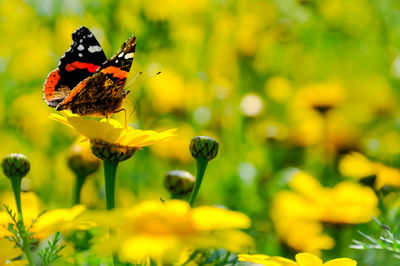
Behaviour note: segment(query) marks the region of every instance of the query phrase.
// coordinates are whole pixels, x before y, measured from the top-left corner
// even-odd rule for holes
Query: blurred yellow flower
[[[293,89],[288,79],[284,78],[286,77],[274,76],[276,77],[272,77],[265,82],[264,87],[265,92],[269,97],[277,102],[284,104],[292,94]]]
[[[298,253],[295,257],[297,262],[281,257],[275,256],[271,257],[266,255],[254,254],[255,255],[243,254],[239,254],[238,257],[239,261],[251,262],[263,265],[272,266],[356,266],[357,262],[354,260],[346,258],[333,259],[325,263],[319,258],[317,256],[307,253]]]
[[[371,217],[378,214],[378,200],[373,190],[351,182],[341,182],[332,188],[326,188],[320,185],[316,179],[304,172],[298,172],[293,177],[289,185],[295,191],[283,191],[276,194],[273,201],[271,212],[271,216],[279,236],[282,239],[290,246],[295,249],[318,254],[321,249],[328,249],[332,248],[334,244],[334,240],[323,233],[322,222],[353,224],[364,223],[370,221]]]
[[[39,198],[37,196],[34,192],[22,192],[21,195],[21,202],[24,221],[26,227],[30,227],[32,225],[32,221],[37,218],[40,213],[42,209]],[[8,214],[2,206],[2,210],[0,213],[0,238],[11,235],[7,229],[7,225],[13,221]],[[15,200],[13,192],[7,192],[2,194],[0,199],[1,205],[6,204],[14,213],[18,213],[17,208],[15,204]]]
[[[3,238],[4,239],[0,239],[0,265],[19,266],[23,266],[28,265],[28,261],[24,259],[17,260],[11,261],[12,260],[19,257],[23,254],[22,250],[15,247],[15,243],[10,241],[10,240]]]
[[[74,230],[85,230],[96,225],[92,222],[87,221],[83,220],[80,220],[79,217],[87,208],[83,205],[76,205],[69,209],[56,209],[45,213],[39,217],[37,221],[34,225],[32,231],[38,239],[43,239],[54,233],[59,232],[65,233],[70,232]]]
[[[81,178],[94,173],[98,169],[100,164],[100,160],[95,156],[93,154],[90,147],[90,143],[86,141],[84,137],[79,137],[75,142],[70,148],[68,152],[67,159],[68,165],[71,170],[77,175]]]
[[[198,80],[186,80],[179,74],[169,70],[146,82],[146,91],[149,93],[150,103],[155,111],[162,113],[167,113],[174,112],[180,114],[187,110],[191,110],[206,103],[211,99],[211,97],[207,97],[206,90],[204,83]],[[160,93],[163,91],[167,91],[169,93]]]
[[[374,175],[376,176],[375,187],[378,191],[379,190],[386,186],[400,187],[400,169],[390,167],[378,162],[373,162],[363,155],[357,152],[353,152],[344,156],[341,160],[339,164],[339,169],[342,175],[356,178],[360,179],[368,177]]]
[[[298,109],[293,109],[295,110],[291,110],[290,117],[291,121],[290,133],[290,140],[295,144],[301,146],[309,146],[320,143],[323,138],[323,120],[321,116],[314,112],[310,110],[299,111]]]
[[[12,102],[11,109],[10,111],[13,113],[13,118],[11,122],[22,131],[25,136],[35,144],[41,147],[46,146],[50,143],[51,138],[50,137],[51,130],[53,126],[47,117],[50,112],[50,108],[43,104],[42,95],[40,91],[28,94],[23,94],[17,98]],[[34,108],[34,112],[32,111]]]
[[[154,153],[162,158],[171,159],[177,160],[185,163],[191,161],[192,157],[188,148],[191,140],[195,135],[195,131],[191,126],[187,124],[182,124],[184,125],[179,125],[179,138],[175,138],[171,139],[168,143],[160,143],[151,147],[151,148]]]
[[[248,228],[251,224],[249,218],[244,214],[215,207],[204,206],[191,209],[188,203],[180,200],[172,200],[165,203],[158,201],[146,201],[135,206],[131,209],[119,210],[112,212],[89,213],[87,217],[102,226],[118,229],[117,234],[96,242],[95,250],[101,255],[110,255],[118,252],[121,260],[134,262],[148,256],[158,261],[171,262],[175,261],[186,248],[225,248],[235,253],[252,247],[252,237],[236,229]]]
[[[345,97],[345,93],[344,89],[340,83],[334,82],[325,82],[323,83],[315,83],[307,85],[301,88],[297,91],[295,99],[295,103],[301,106],[308,107],[312,108],[317,111],[323,113],[340,104],[344,101]]]
[[[298,266],[298,264],[297,263],[285,258],[276,256],[271,256],[260,254],[238,254],[238,259],[239,261],[255,263],[257,264],[271,266],[281,266],[279,265],[286,266]]]
[[[61,112],[62,115],[56,114],[51,114],[50,118],[62,123],[72,128],[90,140],[100,140],[110,144],[114,144],[122,148],[125,147],[139,149],[145,146],[151,145],[155,143],[167,141],[174,136],[175,129],[166,130],[160,133],[149,130],[136,130],[130,127],[124,128],[118,121],[111,119],[107,122],[104,118],[101,121],[84,118],[67,111]]]

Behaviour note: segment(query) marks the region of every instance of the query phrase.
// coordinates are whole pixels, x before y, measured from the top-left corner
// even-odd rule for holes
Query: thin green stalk
[[[21,182],[22,178],[17,176],[14,176],[10,178],[14,194],[17,207],[19,216],[19,220],[18,221],[19,225],[17,227],[19,231],[21,237],[23,241],[23,245],[25,254],[28,260],[30,266],[35,266],[34,261],[31,253],[28,235],[26,231],[25,226],[23,221],[23,217],[21,203],[21,199],[20,195],[21,191]]]
[[[204,157],[201,157],[197,159],[197,174],[194,188],[191,195],[190,200],[189,199],[190,206],[193,206],[194,201],[200,188],[208,162],[208,159]]]
[[[107,210],[111,210],[115,208],[115,191],[116,173],[118,165],[118,162],[105,160],[104,163],[105,186],[106,198],[107,206]]]
[[[118,165],[118,161],[111,161],[105,160],[103,161],[104,165],[105,185],[106,198],[107,206],[107,210],[111,210],[115,208],[115,192],[116,174]],[[119,265],[119,260],[118,258],[115,254],[113,257],[113,264],[115,265]],[[114,234],[115,232],[114,231],[110,229],[110,234]]]
[[[75,191],[74,200],[74,205],[79,204],[80,202],[80,196],[83,185],[85,183],[86,177],[87,176],[78,174],[79,175],[76,175]]]

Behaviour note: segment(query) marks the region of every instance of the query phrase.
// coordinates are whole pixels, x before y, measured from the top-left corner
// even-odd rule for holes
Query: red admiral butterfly
[[[130,37],[112,57],[107,60],[102,48],[92,33],[86,27],[82,26],[75,31],[72,35],[73,42],[71,46],[61,58],[57,69],[56,69],[49,74],[44,84],[44,99],[50,107],[56,107],[56,111],[66,110],[70,110],[74,113],[81,115],[98,115],[103,116],[115,113],[121,110],[122,101],[124,100],[129,92],[124,90],[124,86],[133,60],[136,44],[136,40],[135,36]]]

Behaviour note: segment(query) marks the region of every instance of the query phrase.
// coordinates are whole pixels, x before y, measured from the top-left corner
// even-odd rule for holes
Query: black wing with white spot
[[[67,52],[61,57],[58,68],[59,68],[60,82],[63,83],[72,90],[79,82],[90,76],[107,60],[102,48],[91,31],[87,28],[81,25],[72,35],[73,43]]]
[[[72,35],[73,42],[71,46],[61,58],[57,69],[56,69],[49,74],[45,82],[43,91],[44,95],[44,99],[49,106],[56,107],[69,93],[79,82],[93,75],[93,74],[107,59],[100,45],[88,28],[81,26]]]

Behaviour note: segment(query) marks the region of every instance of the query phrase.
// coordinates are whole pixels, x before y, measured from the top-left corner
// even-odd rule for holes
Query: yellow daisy
[[[158,201],[149,201],[143,202],[127,210],[119,210],[112,212],[105,212],[89,213],[87,218],[106,228],[117,228],[117,234],[112,235],[108,238],[98,239],[94,248],[98,254],[109,255],[117,253],[122,261],[134,262],[149,256],[154,260],[169,263],[174,262],[185,249],[210,248],[225,248],[234,252],[238,252],[249,249],[252,245],[252,238],[239,230],[250,227],[250,219],[244,214],[216,207],[203,206],[192,209],[188,203],[180,200],[172,200],[165,203]]]
[[[54,233],[58,232],[67,233],[76,230],[86,230],[95,225],[94,223],[83,220],[80,220],[80,216],[87,208],[83,205],[76,205],[69,209],[57,209],[47,212],[39,217],[37,221],[33,226],[32,230],[37,238],[43,239]]]
[[[28,261],[24,259],[12,261],[11,260],[19,257],[23,254],[22,250],[19,249],[15,247],[15,244],[7,239],[3,238],[4,239],[0,239],[0,265],[21,266],[27,265]]]
[[[369,159],[365,156],[361,154],[356,152],[351,153],[346,155],[340,160],[339,169],[342,175],[352,177],[359,179],[365,178],[371,176],[376,176],[375,184],[375,188],[379,190],[386,186],[396,187],[400,187],[400,169],[388,166],[387,166],[379,162],[375,162]]]
[[[67,111],[64,111],[60,114],[51,114],[50,118],[66,125],[72,128],[90,140],[92,151],[98,157],[104,160],[115,160],[122,161],[127,159],[133,155],[135,151],[144,147],[157,143],[167,141],[175,135],[176,129],[167,130],[160,133],[150,130],[137,130],[130,127],[123,127],[118,121],[111,119],[96,120],[84,118]]]
[[[298,253],[295,257],[297,261],[293,261],[282,257],[275,256],[271,257],[266,255],[254,254],[255,255],[243,254],[238,255],[240,261],[250,262],[270,266],[340,266],[356,266],[357,262],[354,260],[346,258],[333,259],[325,263],[319,258],[317,256],[307,253]]]

